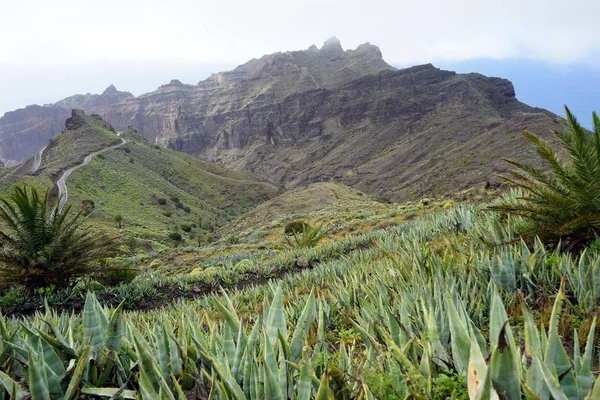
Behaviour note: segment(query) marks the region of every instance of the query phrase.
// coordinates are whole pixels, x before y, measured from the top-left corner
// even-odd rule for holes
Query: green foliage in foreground
[[[235,399],[274,398],[405,399],[486,398],[597,399],[600,385],[593,373],[596,331],[595,317],[600,297],[600,257],[593,247],[577,258],[546,250],[538,240],[531,249],[523,242],[494,248],[487,243],[512,242],[518,219],[503,220],[476,207],[458,207],[370,235],[377,245],[363,248],[281,280],[280,284],[251,287],[146,313],[125,313],[102,308],[91,294],[81,315],[59,314],[49,311],[24,320],[2,318],[0,332],[4,340],[0,349],[1,380],[7,393],[41,392],[45,386],[57,398],[104,393],[107,398],[119,391],[123,398],[194,398]],[[247,262],[246,271],[261,267]],[[304,251],[318,254],[319,248]]]
[[[30,288],[54,286],[58,287],[65,286],[76,278],[97,270],[97,261],[116,254],[118,242],[101,233],[93,233],[88,229],[81,229],[81,214],[69,215],[70,207],[66,207],[61,213],[58,209],[58,200],[53,208],[48,203],[48,191],[42,196],[35,188],[14,186],[12,194],[6,198],[0,198],[0,221],[9,228],[8,233],[0,231],[0,272],[2,284],[20,284]]]
[[[582,127],[566,106],[567,131],[554,133],[568,157],[568,161],[564,159],[560,151],[554,149],[551,144],[528,132],[524,132],[525,137],[534,145],[538,154],[545,163],[549,172],[537,169],[529,164],[508,160],[516,169],[507,171],[512,175],[507,180],[523,189],[525,193],[523,197],[508,199],[492,209],[526,217],[529,223],[525,225],[521,233],[528,236],[537,235],[544,240],[556,242],[562,239],[568,250],[580,242],[586,242],[595,238],[600,230],[600,117],[593,112],[594,130],[592,134]]]

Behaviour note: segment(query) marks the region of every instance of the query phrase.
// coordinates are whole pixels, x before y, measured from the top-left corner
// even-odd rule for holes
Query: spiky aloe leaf
[[[592,391],[589,394],[585,399],[586,400],[592,400],[599,399],[600,397],[600,375],[596,380],[593,387]]]
[[[237,336],[236,345],[236,349],[234,357],[232,364],[232,375],[239,380],[239,376],[241,371],[241,367],[243,356],[246,351],[247,339],[247,335],[245,334],[243,325],[240,324]]]
[[[549,369],[541,359],[540,355],[534,352],[533,357],[534,362],[538,364],[538,368],[539,368],[550,393],[555,400],[570,400],[570,398],[566,396],[562,388],[557,376]]]
[[[467,381],[469,397],[472,399],[483,400],[491,400],[498,399],[498,395],[491,385],[490,370],[485,361],[479,345],[473,337],[471,340],[470,356],[468,370]]]
[[[218,360],[205,351],[200,349],[200,351],[203,357],[211,362],[213,367],[216,372],[227,386],[237,400],[246,400],[246,397],[243,391],[239,385],[236,381],[231,375],[230,371]]]
[[[90,343],[90,350],[88,354],[90,358],[96,358],[100,350],[104,345],[103,328],[101,320],[101,313],[98,308],[98,304],[94,295],[88,292],[83,312],[83,343]]]
[[[330,387],[329,386],[329,382],[327,372],[325,372],[322,377],[320,383],[319,388],[316,394],[315,399],[316,400],[334,400],[335,398],[334,394]]]
[[[522,310],[524,321],[525,349],[524,355],[525,359],[525,383],[527,384],[527,388],[541,398],[546,398],[548,393],[544,381],[542,372],[539,368],[539,365],[533,361],[533,354],[542,354],[542,349],[538,330],[536,327],[532,317],[528,311],[523,305]]]
[[[74,371],[70,381],[66,392],[65,393],[64,400],[68,400],[75,399],[78,391],[80,383],[83,377],[87,362],[88,358],[88,354],[90,347],[89,343],[82,351],[78,360]]]
[[[312,368],[307,354],[305,354],[303,364],[301,369],[300,376],[298,383],[298,388],[296,400],[310,400],[312,391],[312,374],[311,372]]]
[[[131,330],[138,360],[138,364],[140,369],[140,373],[144,375],[154,392],[158,392],[161,385],[160,381],[164,379],[160,373],[154,357],[150,351],[151,347],[142,337],[138,331],[133,327]]]
[[[492,351],[490,366],[490,377],[494,388],[498,394],[508,399],[519,399],[521,395],[520,390],[520,385],[519,374],[515,367],[515,358],[518,359],[518,355],[508,342],[508,334],[506,331],[510,329],[510,327],[507,320],[503,325],[499,333],[496,348]]]
[[[86,395],[102,397],[107,397],[111,399],[121,398],[128,399],[137,399],[136,392],[131,390],[122,390],[118,388],[102,388],[90,387],[88,388],[83,388],[81,392]]]
[[[271,345],[274,345],[277,340],[278,332],[281,332],[284,337],[287,337],[287,325],[283,308],[282,291],[281,283],[277,287],[273,300],[270,307],[268,316],[265,322],[266,331]]]
[[[168,378],[170,374],[169,361],[169,355],[168,336],[165,330],[166,329],[164,324],[157,324],[155,328],[155,350],[156,360],[158,364],[161,374],[164,379]]]
[[[231,329],[236,332],[239,331],[240,321],[234,309],[232,310],[229,306],[233,307],[231,301],[224,290],[222,292],[226,300],[227,306],[226,306],[219,302],[214,302],[219,309],[225,318]]]
[[[467,375],[471,341],[467,329],[460,318],[451,296],[447,296],[446,300],[447,304],[451,337],[452,356],[456,368],[459,373],[463,375]]]
[[[274,354],[272,345],[270,344],[270,340],[267,333],[265,331],[263,344],[264,346],[264,357],[265,387],[265,397],[269,400],[283,400],[283,394],[279,382],[278,376],[279,370]]]
[[[587,339],[585,351],[579,367],[576,372],[577,374],[577,382],[581,395],[584,396],[591,392],[594,382],[594,376],[592,370],[592,359],[595,345],[594,340],[596,325],[596,317],[594,317]]]
[[[314,310],[315,306],[313,289],[311,290],[301,314],[296,324],[296,328],[293,334],[290,347],[291,351],[291,361],[298,363],[301,357],[304,342],[304,338],[308,333],[312,323]]]
[[[544,355],[544,361],[549,370],[556,372],[557,377],[561,377],[560,382],[562,390],[568,398],[579,398],[579,389],[577,385],[570,360],[561,341],[558,327],[563,303],[565,299],[564,290],[565,280],[563,279],[552,310],[548,335],[548,340]]]
[[[182,387],[181,386],[174,375],[171,375],[171,380],[175,389],[175,393],[177,394],[177,399],[180,400],[187,400],[187,397],[183,391]]]
[[[227,323],[224,327],[223,340],[223,348],[225,355],[225,361],[227,366],[230,368],[234,361],[236,350],[236,348],[232,332],[230,327]]]
[[[122,342],[122,338],[124,334],[125,327],[122,318],[122,308],[124,307],[125,299],[119,305],[112,313],[110,320],[108,322],[106,330],[104,334],[105,340],[105,344],[106,348],[110,351],[117,352],[121,349]]]
[[[257,319],[251,332],[246,346],[245,357],[244,374],[243,381],[243,385],[246,395],[253,393],[252,389],[252,385],[256,385],[255,380],[259,378],[257,376],[254,372],[253,368],[256,363],[255,355],[256,351],[256,345],[258,338],[258,334],[260,326],[260,321],[261,320]]]
[[[28,363],[28,382],[32,400],[51,400],[50,393],[48,386],[48,381],[46,375],[45,365],[37,359],[33,359],[33,354],[29,352]]]
[[[7,392],[10,396],[11,399],[18,400],[26,399],[29,394],[19,383],[15,381],[9,376],[5,372],[0,371],[0,381]]]
[[[37,334],[43,338],[47,342],[56,349],[63,353],[68,357],[74,358],[77,357],[75,350],[70,347],[64,342],[60,341],[44,332],[38,329]]]

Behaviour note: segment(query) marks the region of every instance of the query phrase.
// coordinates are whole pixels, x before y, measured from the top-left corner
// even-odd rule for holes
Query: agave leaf
[[[0,370],[0,382],[4,387],[7,392],[11,395],[11,399],[18,400],[22,400],[26,398],[30,394],[24,390],[22,386],[5,373]]]
[[[508,342],[508,335],[507,330],[511,330],[507,320],[503,325],[498,338],[496,347],[492,353],[490,365],[490,376],[493,387],[499,395],[509,399],[519,399],[521,395],[520,390],[520,383],[519,374],[515,367],[515,360],[518,356]]]
[[[487,392],[489,397],[491,387],[491,382],[488,371],[489,369],[485,362],[485,361],[478,344],[474,338],[471,338],[471,344],[467,380],[468,392],[471,399],[475,398],[478,392],[484,393]]]
[[[37,332],[39,336],[40,336],[47,342],[52,346],[57,349],[63,353],[68,357],[74,358],[77,357],[75,350],[70,347],[64,342],[52,337],[46,333],[38,329]]]
[[[312,322],[315,305],[314,296],[314,290],[311,290],[301,314],[296,324],[296,328],[293,334],[290,346],[291,352],[291,361],[298,363],[301,357],[304,342],[304,338],[308,333]]]
[[[274,345],[277,340],[278,335],[278,331],[280,331],[284,337],[287,337],[287,326],[283,308],[282,295],[282,289],[281,284],[278,284],[273,300],[271,304],[268,316],[265,322],[266,331],[271,345]]]
[[[557,376],[542,362],[540,357],[537,353],[533,353],[533,359],[535,363],[537,363],[546,384],[548,388],[550,393],[555,400],[569,400],[569,397],[567,397],[562,389],[559,381]]]
[[[467,330],[460,318],[451,296],[447,296],[446,300],[448,311],[451,336],[452,355],[456,369],[461,375],[467,375],[471,341]]]
[[[122,342],[122,338],[124,334],[124,324],[122,318],[122,310],[124,306],[125,300],[123,300],[119,305],[112,313],[110,320],[108,322],[104,336],[105,338],[105,344],[106,348],[110,351],[117,352],[121,349]]]
[[[239,374],[242,361],[246,348],[248,338],[244,331],[244,327],[240,324],[237,337],[235,354],[232,365],[232,375],[239,381]]]
[[[563,303],[565,299],[564,290],[565,280],[563,279],[557,296],[553,308],[550,320],[547,345],[544,357],[545,364],[549,371],[555,371],[557,375],[561,377],[560,382],[563,391],[568,398],[579,398],[579,391],[570,360],[562,344],[558,330],[558,326]]]
[[[279,370],[274,354],[272,345],[270,344],[270,340],[267,333],[265,331],[264,338],[264,353],[265,391],[266,399],[283,400],[283,394],[279,382],[278,376]]]
[[[98,309],[98,304],[95,297],[91,292],[86,295],[86,300],[83,312],[83,343],[91,343],[90,350],[88,354],[90,358],[97,358],[99,351],[104,345],[103,329],[101,319],[101,313]]]
[[[29,353],[28,364],[28,384],[32,400],[51,400],[50,393],[48,386],[48,381],[46,375],[46,370],[43,363],[33,358],[33,354]]]
[[[203,350],[200,350],[202,356],[208,360],[212,363],[214,369],[224,382],[237,400],[246,400],[246,397],[243,391],[230,372],[224,365],[215,358]]]
[[[79,388],[79,385],[83,377],[87,362],[88,358],[88,354],[90,347],[89,343],[82,351],[78,360],[72,377],[70,381],[66,392],[65,393],[64,400],[68,400],[75,399]]]
[[[548,394],[547,389],[544,383],[543,375],[537,363],[533,362],[533,354],[541,354],[542,350],[539,333],[528,310],[523,305],[522,310],[524,319],[525,349],[524,355],[525,361],[525,381],[528,387],[537,397],[546,398]]]
[[[151,347],[142,337],[138,331],[133,327],[131,330],[138,360],[138,364],[140,369],[140,373],[144,375],[147,382],[152,388],[155,394],[161,386],[160,381],[164,379],[160,373],[155,360],[152,354],[149,350]]]
[[[329,386],[328,375],[327,377],[327,372],[325,372],[322,377],[320,383],[319,388],[316,394],[315,399],[316,400],[334,400],[335,398],[333,392]]]
[[[577,382],[580,394],[584,396],[591,392],[594,381],[594,376],[592,370],[592,359],[595,345],[594,340],[596,325],[596,317],[594,317],[587,339],[585,351],[582,359],[581,364],[576,372],[577,374]]]
[[[585,399],[586,400],[595,400],[600,398],[600,375],[595,381],[592,391],[589,394]]]
[[[118,388],[108,388],[88,387],[81,390],[82,394],[93,396],[105,397],[109,397],[110,399],[119,398],[121,397],[125,399],[137,399],[136,392],[131,390],[122,390]]]
[[[226,292],[222,289],[223,298],[225,299],[227,306],[218,301],[214,302],[219,309],[225,318],[231,329],[236,332],[239,330],[240,325],[240,321],[238,317],[234,307],[229,297]]]
[[[310,361],[307,354],[305,354],[303,364],[301,369],[300,376],[298,383],[298,388],[296,400],[311,400],[312,387],[311,366]]]

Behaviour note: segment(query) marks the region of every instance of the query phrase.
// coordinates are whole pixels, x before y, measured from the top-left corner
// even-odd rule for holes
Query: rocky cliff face
[[[53,104],[41,106],[34,105],[6,113],[0,120],[0,158],[11,164],[25,160],[46,145],[49,139],[64,128],[66,119],[71,116],[72,109],[94,110],[110,104],[119,104],[134,96],[130,93],[117,91],[115,87],[111,85],[100,95],[89,94],[72,96]]]
[[[428,65],[398,70],[387,65],[376,45],[364,44],[353,50],[343,50],[339,41],[333,37],[319,49],[312,45],[308,50],[278,53],[251,60],[231,71],[215,74],[196,85],[185,85],[175,79],[153,92],[136,97],[117,97],[114,102],[90,102],[84,109],[101,115],[119,131],[130,125],[151,141],[233,168],[257,173],[277,184],[292,186],[326,180],[338,181],[389,200],[396,200],[444,194],[493,179],[493,174],[506,168],[501,157],[525,158],[529,150],[520,134],[524,129],[543,134],[559,127],[558,118],[551,113],[522,104],[516,99],[512,84],[506,80],[473,74],[460,75]]]

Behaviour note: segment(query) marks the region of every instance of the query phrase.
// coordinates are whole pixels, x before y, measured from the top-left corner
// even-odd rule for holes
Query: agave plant
[[[48,204],[48,191],[42,196],[35,188],[26,186],[20,187],[15,185],[11,194],[6,198],[0,198],[0,221],[8,227],[8,232],[0,232],[0,274],[4,283],[17,283],[30,287],[65,286],[73,279],[96,270],[98,261],[117,254],[118,241],[101,233],[95,233],[88,229],[82,227],[81,213],[71,215],[69,205],[60,213],[57,200],[55,207]]]
[[[523,235],[537,235],[546,240],[556,242],[562,239],[567,251],[577,245],[595,238],[600,231],[600,118],[594,111],[593,115],[594,133],[585,130],[565,105],[567,130],[561,132],[553,131],[564,151],[568,155],[567,159],[548,142],[526,131],[524,135],[535,147],[538,154],[546,165],[548,171],[538,169],[530,164],[506,160],[517,168],[508,171],[507,181],[521,188],[525,192],[522,196],[513,199],[507,198],[490,209],[524,217],[529,223],[519,232]]]

